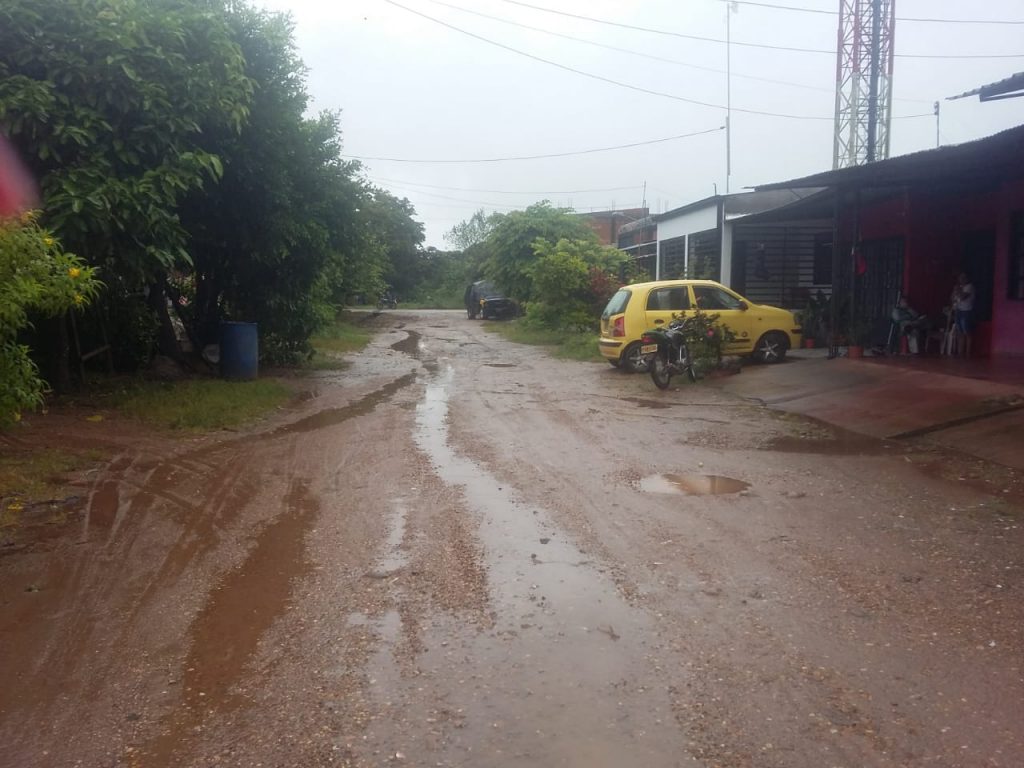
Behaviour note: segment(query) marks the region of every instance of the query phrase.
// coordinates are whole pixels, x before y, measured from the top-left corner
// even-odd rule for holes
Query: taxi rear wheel
[[[635,373],[640,372],[646,372],[648,369],[648,362],[646,358],[640,351],[642,344],[638,341],[627,346],[623,351],[620,357],[620,367],[629,372]]]

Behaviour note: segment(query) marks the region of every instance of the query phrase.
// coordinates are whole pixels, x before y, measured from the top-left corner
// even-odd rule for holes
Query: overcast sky
[[[437,163],[363,159],[367,179],[412,202],[426,228],[426,244],[445,249],[444,232],[479,209],[507,211],[544,199],[582,211],[640,206],[644,193],[651,211],[667,210],[726,190],[724,117],[727,45],[622,28],[540,10],[545,9],[685,35],[725,39],[728,8],[723,0],[393,0],[263,0],[264,8],[291,12],[315,110],[341,110],[346,156],[416,160],[469,160],[573,152],[708,132],[661,143],[579,156],[503,162]],[[738,3],[731,14],[732,167],[731,192],[831,168],[838,0],[759,0],[829,12],[814,14]],[[935,23],[912,18],[1024,21],[1024,0],[898,0],[892,134],[893,156],[936,146],[933,101],[941,101],[941,143],[959,143],[1024,123],[1024,98],[982,104],[976,97],[949,102],[945,98],[1024,70],[1024,24]],[[657,96],[588,77],[512,52],[509,48],[607,79],[663,94]],[[822,53],[756,48],[743,43],[826,50]],[[924,58],[973,55],[1016,55],[1002,58]],[[504,48],[457,31],[454,27],[508,47]],[[741,110],[777,113],[799,117],[772,117]]]

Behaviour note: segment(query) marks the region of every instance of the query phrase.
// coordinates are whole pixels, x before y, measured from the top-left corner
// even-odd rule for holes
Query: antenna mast
[[[862,164],[889,157],[895,20],[895,0],[840,0],[837,54],[837,72],[833,168]]]

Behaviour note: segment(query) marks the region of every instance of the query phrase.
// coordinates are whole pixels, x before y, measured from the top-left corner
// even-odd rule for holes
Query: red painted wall
[[[961,268],[963,236],[970,232],[989,231],[995,232],[996,248],[993,287],[992,321],[978,323],[974,340],[974,352],[978,355],[1024,355],[1024,301],[1008,300],[1010,228],[1012,211],[1024,210],[1024,181],[1017,181],[995,189],[970,192],[939,192],[917,189],[905,193],[897,192],[889,200],[863,207],[860,213],[860,239],[864,241],[902,236],[904,240],[904,290],[912,307],[934,318],[942,319],[941,309],[947,305],[957,275]],[[853,212],[847,209],[844,224],[849,232]]]
[[[993,301],[993,326],[991,349],[993,355],[1024,355],[1024,301],[1008,299],[1008,292],[1011,225],[1012,212],[1024,210],[1024,180],[1004,184],[997,194],[998,216],[996,235],[995,285]]]

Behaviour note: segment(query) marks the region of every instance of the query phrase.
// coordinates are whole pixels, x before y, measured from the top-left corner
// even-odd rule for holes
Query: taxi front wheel
[[[762,336],[755,347],[754,354],[754,358],[758,361],[764,363],[778,363],[784,360],[788,347],[788,341],[784,334],[777,332],[770,332]]]

